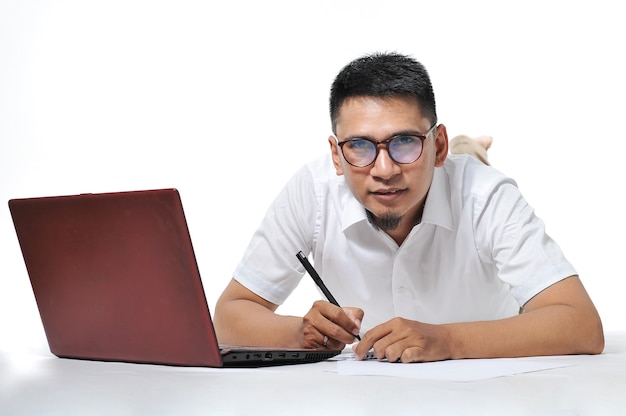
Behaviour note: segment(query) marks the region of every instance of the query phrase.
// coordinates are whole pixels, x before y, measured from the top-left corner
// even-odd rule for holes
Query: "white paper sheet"
[[[349,359],[337,360],[338,375],[356,375],[363,376],[372,375],[436,380],[465,382],[545,370],[576,365],[572,362],[545,361],[541,359],[524,357],[525,358],[470,359],[464,360],[453,360],[424,363],[413,363],[409,364],[382,362],[375,360],[358,361]]]

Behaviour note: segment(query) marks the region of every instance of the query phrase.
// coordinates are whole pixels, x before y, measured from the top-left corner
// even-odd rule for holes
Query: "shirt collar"
[[[342,230],[345,231],[353,225],[358,223],[365,222],[367,223],[369,221],[367,217],[366,211],[362,204],[357,200],[344,182],[345,192],[346,190],[345,196],[344,209],[342,215],[341,222],[342,226]]]
[[[447,173],[443,168],[437,167],[434,172],[433,180],[427,197],[422,218],[422,223],[428,223],[440,226],[450,230],[453,229],[454,222],[451,208],[450,187],[447,177]]]

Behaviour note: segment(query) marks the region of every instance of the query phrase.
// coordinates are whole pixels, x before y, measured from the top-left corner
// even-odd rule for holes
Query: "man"
[[[554,241],[545,234],[543,222],[537,218],[510,178],[468,156],[448,155],[447,127],[437,122],[434,94],[426,68],[409,57],[393,53],[368,55],[351,62],[338,74],[331,88],[330,109],[333,135],[329,137],[331,154],[304,167],[286,185],[268,211],[216,306],[215,320],[218,337],[222,343],[341,349],[361,335],[361,341],[352,346],[357,358],[362,359],[371,348],[378,359],[407,362],[468,358],[594,353],[601,353],[605,343],[600,319],[577,274]],[[313,258],[314,266],[343,309],[325,301],[316,301],[304,317],[284,316],[274,313],[305,274],[295,255],[300,250]]]

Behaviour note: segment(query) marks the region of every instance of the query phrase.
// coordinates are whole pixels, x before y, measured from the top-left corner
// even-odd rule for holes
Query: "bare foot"
[[[473,138],[473,140],[474,140],[487,150],[491,147],[493,140],[492,136],[488,136],[484,135],[485,136],[478,136]]]

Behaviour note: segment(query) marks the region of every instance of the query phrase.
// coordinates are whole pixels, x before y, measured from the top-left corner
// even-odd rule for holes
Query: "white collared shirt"
[[[341,305],[359,307],[365,311],[361,333],[396,316],[429,323],[442,323],[500,319],[518,314],[520,307],[545,288],[576,273],[556,243],[545,233],[544,225],[521,195],[515,183],[492,167],[486,166],[466,155],[449,155],[443,167],[436,168],[421,221],[399,247],[388,235],[369,222],[364,209],[348,189],[343,176],[336,175],[329,155],[304,166],[287,184],[270,207],[261,225],[254,235],[233,276],[241,284],[272,303],[281,304],[299,283],[305,271],[294,254],[301,250],[307,255],[312,253],[313,264],[331,292]]]

